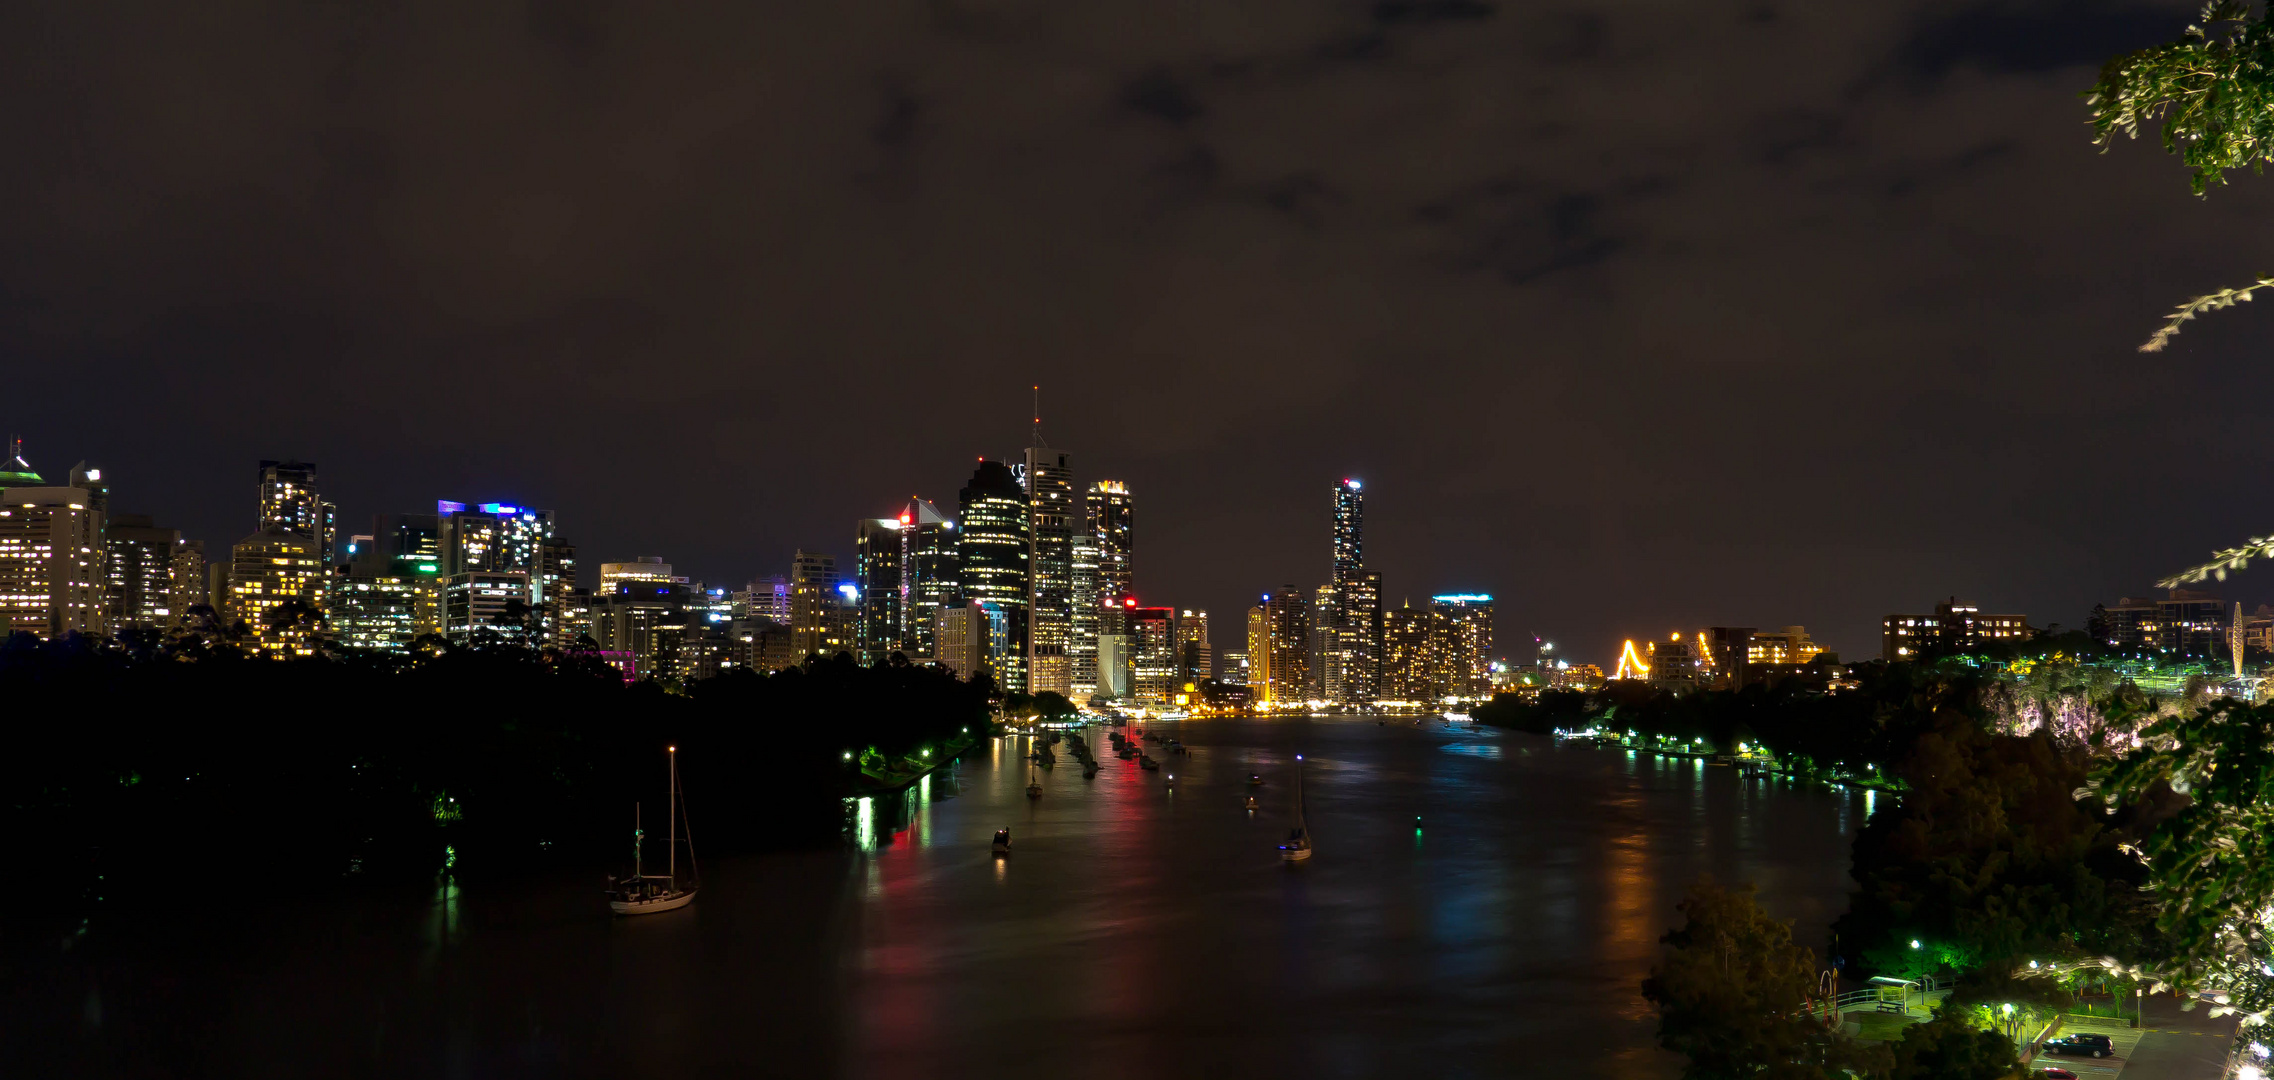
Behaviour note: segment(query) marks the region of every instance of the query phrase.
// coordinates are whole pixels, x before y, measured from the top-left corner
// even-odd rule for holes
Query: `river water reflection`
[[[1194,748],[1151,774],[1107,755],[1092,781],[1064,754],[1030,801],[1025,739],[996,740],[900,799],[849,806],[847,851],[712,860],[699,901],[683,913],[610,921],[587,879],[378,895],[207,927],[195,946],[177,940],[37,969],[11,992],[16,1036],[40,1040],[32,1059],[67,1072],[219,1071],[235,1075],[792,1075],[865,1077],[1061,1075],[1672,1077],[1679,1061],[1652,1048],[1652,1014],[1637,992],[1683,889],[1701,873],[1758,884],[1763,903],[1813,945],[1845,904],[1848,843],[1866,810],[1862,797],[1739,778],[1730,770],[1489,730],[1341,719],[1199,721],[1160,726]],[[1295,753],[1303,753],[1315,858],[1284,867],[1273,850],[1288,828]],[[1015,853],[991,859],[992,831],[1009,826]]]

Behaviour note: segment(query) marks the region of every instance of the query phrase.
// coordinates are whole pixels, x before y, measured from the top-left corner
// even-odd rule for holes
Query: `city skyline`
[[[1701,614],[1653,613],[1620,620],[1608,638],[1591,639],[1580,629],[1588,620],[1574,618],[1564,623],[1574,629],[1562,633],[1535,614],[1537,605],[1526,605],[1523,598],[1470,581],[1441,581],[1426,588],[1407,588],[1401,583],[1413,580],[1402,573],[1385,584],[1372,583],[1382,591],[1375,601],[1383,612],[1417,600],[1425,601],[1445,589],[1471,590],[1496,596],[1505,657],[1513,665],[1524,661],[1516,640],[1534,637],[1555,641],[1559,656],[1570,661],[1598,664],[1608,673],[1619,663],[1622,643],[1648,642],[1668,631],[1696,625],[1750,623],[1757,625],[1806,624],[1820,646],[1850,661],[1880,655],[1881,626],[1890,611],[1906,611],[1932,605],[1937,595],[1933,590],[1924,596],[1892,596],[1874,606],[1881,613],[1871,618],[1867,626],[1850,631],[1810,611],[1752,609],[1762,617],[1748,620],[1731,617],[1722,610],[1707,610]],[[2096,604],[2119,608],[2122,602],[2153,604],[2170,590],[2137,584],[2090,595],[2080,592],[2054,607],[2031,607],[1982,600],[1980,594],[1943,591],[1939,594],[1992,608],[2007,608],[2027,612],[2033,629],[2084,630]],[[854,533],[866,522],[890,522],[892,517],[872,519],[855,519],[855,528],[844,537],[826,537],[791,543],[789,555],[777,563],[760,562],[715,573],[696,572],[681,558],[668,554],[660,557],[690,571],[680,576],[736,590],[744,581],[781,573],[794,563],[797,551],[810,549],[843,561],[843,578],[852,581],[861,543]],[[179,500],[147,498],[129,472],[126,476],[126,503],[109,507],[114,519],[123,514],[130,526],[148,518],[161,526],[181,532],[184,538],[221,552],[214,559],[225,560],[232,541],[223,534],[197,535],[187,522],[244,516],[241,507],[234,515],[224,508],[190,508],[178,513],[143,513],[146,504],[154,502],[172,504]],[[359,496],[348,494],[350,510],[339,510],[341,482],[326,480],[321,488],[321,505],[294,503],[289,512],[310,522],[318,533],[328,530],[343,559],[348,541],[372,522],[400,522],[403,512],[364,513]],[[1127,499],[1131,486],[1119,480],[1096,478],[1070,467],[1062,470],[1074,517],[1085,526],[1073,529],[1077,535],[1085,534],[1091,509],[1085,503],[1102,498]],[[1161,603],[1221,611],[1242,611],[1254,602],[1257,590],[1253,586],[1226,601],[1192,603],[1201,589],[1184,589],[1175,584],[1149,584],[1140,578],[1137,598],[1144,604]],[[2217,600],[2225,606],[2242,603],[2255,628],[2267,620],[2258,610],[2264,596],[2274,600],[2274,577],[2262,592],[2253,590],[2247,574],[2223,583],[2195,587],[2184,592]],[[256,496],[262,509],[255,520],[268,521],[269,507],[276,499],[271,477],[279,467],[288,471],[317,469],[318,463],[297,459],[263,458],[259,463],[262,475]],[[1267,560],[1272,567],[1258,580],[1300,581],[1304,579],[1299,553],[1289,552],[1284,557]],[[1356,477],[1346,477],[1336,483],[1338,503],[1337,521],[1343,516],[1342,502],[1357,492],[1373,495],[1376,485],[1366,485]],[[103,473],[102,487],[110,499],[122,477],[118,465],[98,463],[83,455],[78,458],[81,467],[92,464]],[[1338,525],[1337,558],[1316,584],[1319,590],[1331,591],[1344,567],[1342,526]],[[1016,482],[1026,468],[1025,458],[1044,448],[1030,448],[1013,457],[982,459],[1004,463]],[[633,561],[632,552],[584,552],[581,561],[596,567],[603,561]],[[929,507],[931,500],[919,495],[916,501],[884,499],[871,500],[893,505],[894,516],[906,514],[919,503]],[[458,501],[428,498],[427,505],[437,505],[445,522],[468,505]],[[468,486],[487,491],[514,485],[477,482]],[[475,510],[518,509],[509,504],[484,503]],[[604,522],[589,522],[590,532],[615,532]],[[1107,495],[1091,489],[1108,484],[1119,494]],[[23,451],[30,458],[41,457],[35,445]],[[1172,488],[1165,501],[1173,508],[1177,494]],[[536,511],[546,516],[548,530],[554,510]],[[1374,632],[1376,651],[1382,648],[1379,629]],[[595,572],[587,572],[581,584],[590,585]],[[1066,666],[1070,677],[1076,658],[1069,656]],[[1314,671],[1309,676],[1317,683],[1326,673]],[[1373,562],[1360,554],[1353,566]],[[2253,642],[2269,635],[2253,629]],[[648,551],[644,541],[633,541],[642,553]],[[947,507],[956,505],[952,493],[945,500]],[[1032,550],[1030,536],[1027,557],[1031,570]],[[1147,499],[1149,520],[1155,499]],[[1378,580],[1381,571],[1367,567]],[[1062,461],[1069,455],[1053,450]],[[927,508],[927,515],[942,512]],[[1324,683],[1315,688],[1324,693]]]

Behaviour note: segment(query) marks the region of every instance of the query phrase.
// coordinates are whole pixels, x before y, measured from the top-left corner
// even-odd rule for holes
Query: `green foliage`
[[[2024,737],[1993,734],[1956,704],[1937,708],[1894,771],[1909,785],[1900,803],[1876,814],[1857,837],[1852,870],[1860,889],[1835,929],[1845,953],[1862,960],[1867,970],[1906,977],[1963,975],[1998,987],[2003,995],[2055,992],[2004,985],[2009,974],[2031,960],[2056,961],[2087,955],[2136,956],[2147,915],[2127,874],[2136,869],[2118,848],[2124,837],[2106,827],[2107,816],[2098,802],[2074,797],[2089,777],[2090,759],[2081,748],[2063,747],[2043,732]]]
[[[2259,172],[2274,154],[2274,30],[2242,0],[2213,0],[2202,9],[2200,25],[2190,25],[2178,40],[2111,59],[2085,97],[2090,109],[2096,142],[2105,145],[2118,134],[2137,139],[2141,125],[2161,121],[2164,150],[2179,155],[2191,172],[2192,190],[2201,195],[2213,182],[2224,183],[2224,171],[2248,166]]]
[[[2157,926],[2169,938],[2162,968],[2181,986],[2216,985],[2229,991],[2246,1011],[2264,1012],[2274,1003],[2266,966],[2274,957],[2262,916],[2274,903],[2274,705],[2252,705],[2230,699],[2214,702],[2192,713],[2161,718],[2142,732],[2143,746],[2109,767],[2095,785],[2107,799],[2155,813],[2170,809],[2138,848],[2147,863],[2149,881],[2161,903]]]
[[[1838,1037],[1806,1011],[1809,1000],[1818,990],[1819,968],[1812,953],[1793,944],[1790,924],[1772,919],[1755,901],[1752,888],[1724,889],[1702,878],[1679,905],[1686,922],[1661,939],[1669,948],[1643,985],[1643,995],[1660,1009],[1660,1045],[1689,1057],[1684,1080],[1720,1080],[1739,1077],[1810,1080],[1840,1076],[1867,1063],[1859,1046]]]
[[[2012,1042],[2000,1033],[1973,1027],[1953,1009],[1927,1022],[1906,1027],[1901,1038],[1891,1046],[1892,1058],[1885,1080],[2004,1080],[2026,1076],[2025,1067],[2018,1059]]]
[[[1033,697],[1033,706],[1038,716],[1045,720],[1055,722],[1069,721],[1078,716],[1078,710],[1068,698],[1055,691],[1043,691]]]

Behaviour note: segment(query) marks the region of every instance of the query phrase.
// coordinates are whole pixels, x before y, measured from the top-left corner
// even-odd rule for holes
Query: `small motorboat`
[[[1245,809],[1251,813],[1259,810],[1259,800],[1252,795],[1245,798]]]
[[[1246,781],[1249,786],[1263,786],[1265,782],[1260,774],[1250,773]]]
[[[998,829],[994,835],[992,846],[992,853],[997,856],[1003,856],[1009,854],[1011,849],[1011,834],[1008,828]]]
[[[1138,762],[1141,768],[1148,771],[1158,771],[1159,767],[1159,763],[1148,756],[1139,755]]]
[[[1084,768],[1083,775],[1085,779],[1089,779],[1094,778],[1099,771],[1100,767],[1094,760],[1084,762]]]
[[[1165,787],[1169,790],[1174,790],[1176,783],[1175,778],[1173,774],[1169,774],[1165,779]]]

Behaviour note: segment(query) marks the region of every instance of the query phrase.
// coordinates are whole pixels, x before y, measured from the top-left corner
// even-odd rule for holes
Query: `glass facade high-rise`
[[[902,566],[900,579],[902,598],[902,648],[912,660],[939,659],[936,612],[960,600],[958,576],[957,527],[930,500],[913,497],[901,515]]]
[[[1133,562],[1133,499],[1125,482],[1101,479],[1091,484],[1086,493],[1085,515],[1087,530],[1097,549],[1096,588],[1100,599],[1114,599],[1134,595]]]
[[[1084,525],[1085,511],[1076,507],[1069,453],[1038,445],[1025,450],[1025,482],[1028,499],[1029,541],[1029,591],[1028,677],[1030,692],[1053,692],[1069,696],[1073,691],[1072,626],[1075,597],[1073,589],[1073,537]]]
[[[872,665],[885,661],[892,653],[904,651],[904,595],[901,582],[903,555],[903,525],[899,518],[860,519],[856,525],[854,581],[858,591],[859,623],[857,634],[858,657],[863,664]]]
[[[963,597],[983,603],[1004,619],[1005,655],[990,658],[997,685],[1003,692],[1027,692],[1027,664],[1029,581],[1031,542],[1027,493],[1004,463],[982,459],[968,482],[959,492],[958,574]]]

